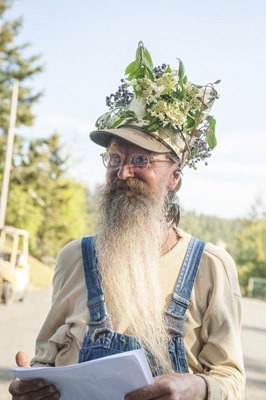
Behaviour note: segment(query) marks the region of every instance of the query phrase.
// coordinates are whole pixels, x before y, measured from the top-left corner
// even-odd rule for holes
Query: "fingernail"
[[[54,387],[52,386],[50,386],[49,389],[49,393],[54,393],[56,391]]]

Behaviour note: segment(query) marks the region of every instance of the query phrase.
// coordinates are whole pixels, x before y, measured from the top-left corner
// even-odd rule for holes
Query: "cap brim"
[[[171,149],[165,145],[151,134],[137,127],[129,126],[125,126],[115,129],[102,129],[91,132],[90,135],[91,140],[97,144],[106,148],[107,148],[112,138],[117,137],[136,145],[142,148],[153,152],[162,153],[171,152]]]

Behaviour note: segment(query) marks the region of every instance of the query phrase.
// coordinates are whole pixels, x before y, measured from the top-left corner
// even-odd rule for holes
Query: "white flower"
[[[134,96],[130,103],[128,107],[128,109],[134,112],[139,120],[143,118],[146,112],[146,106],[145,102],[141,99],[138,99]]]
[[[153,102],[156,103],[158,99],[160,96],[156,95],[151,95],[147,100],[147,104],[149,104]]]
[[[137,124],[140,126],[145,126],[149,125],[149,121],[148,120],[140,119]]]
[[[159,85],[161,86],[154,85],[154,90],[155,92],[157,97],[158,97],[163,93],[165,88],[164,85]]]

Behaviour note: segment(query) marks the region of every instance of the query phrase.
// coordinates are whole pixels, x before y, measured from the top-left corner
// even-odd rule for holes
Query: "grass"
[[[30,274],[31,286],[35,288],[42,289],[44,289],[52,286],[52,280],[54,272],[53,268],[43,263],[35,258],[31,256],[29,256]]]
[[[28,257],[28,262],[30,266],[30,285],[34,288],[40,289],[44,289],[48,288],[52,286],[52,281],[54,272],[54,268],[45,264],[34,257],[30,255]],[[4,244],[3,251],[11,253],[12,251],[12,243],[13,243],[9,236],[7,236]],[[21,246],[20,249],[21,251]]]

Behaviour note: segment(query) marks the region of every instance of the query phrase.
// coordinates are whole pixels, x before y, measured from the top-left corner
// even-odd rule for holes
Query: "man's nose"
[[[127,163],[123,163],[120,167],[118,171],[117,172],[117,177],[121,180],[125,180],[134,177],[134,169],[131,165]]]

